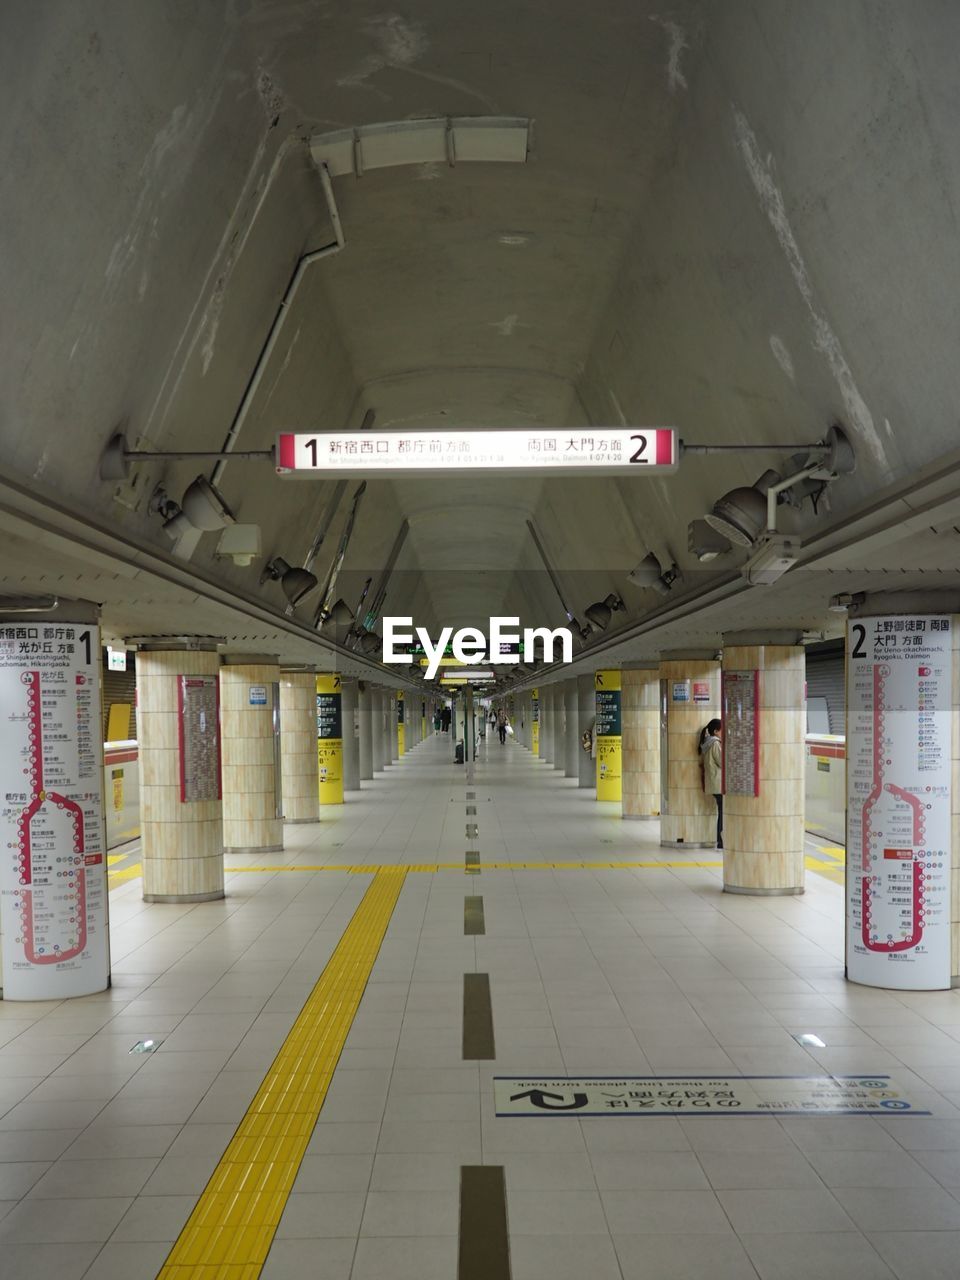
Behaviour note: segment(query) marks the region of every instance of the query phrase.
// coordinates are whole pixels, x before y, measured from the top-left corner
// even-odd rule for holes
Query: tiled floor
[[[717,868],[675,865],[640,869],[410,872],[263,1273],[266,1280],[453,1280],[457,1272],[458,1182],[462,1163],[504,1165],[513,1280],[757,1280],[955,1280],[960,1273],[960,993],[896,994],[849,986],[842,977],[842,892],[837,884],[811,873],[803,899],[724,897]],[[449,762],[450,740],[431,738],[316,827],[290,827],[285,854],[228,859],[228,866],[288,867],[278,871],[234,871],[224,902],[182,907],[142,904],[135,879],[112,894],[113,990],[101,996],[56,1004],[0,1004],[0,1275],[3,1280],[153,1280],[371,878],[346,871],[297,871],[295,866],[462,862],[466,845],[465,772]],[[493,1074],[893,1072],[933,1117],[511,1120],[493,1116]],[[473,784],[482,861],[658,859],[683,864],[684,856],[658,849],[656,824],[627,823],[517,746],[492,743]],[[497,1056],[495,1062],[462,1061],[462,973],[490,974]],[[486,934],[464,937],[464,895],[483,895]],[[148,1037],[163,1041],[153,1056],[130,1055],[131,1045]],[[828,1047],[803,1049],[792,1036],[813,1031]]]

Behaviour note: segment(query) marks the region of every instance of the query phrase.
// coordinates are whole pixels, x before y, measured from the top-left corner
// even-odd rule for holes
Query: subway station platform
[[[803,897],[724,896],[718,853],[660,848],[657,822],[629,823],[516,745],[488,738],[472,771],[453,765],[450,737],[432,735],[317,824],[286,828],[283,853],[227,857],[227,898],[191,906],[143,903],[135,851],[115,871],[111,896],[112,988],[105,994],[61,1002],[0,1004],[0,1275],[6,1280],[154,1280],[154,1276],[337,1280],[673,1280],[704,1275],[716,1280],[942,1280],[956,1275],[960,1256],[960,994],[892,992],[849,985],[843,977],[843,894],[830,858],[811,848]],[[840,1076],[890,1074],[925,1116],[496,1116],[493,1077]],[[266,1256],[262,1270],[230,1252],[256,1237]]]

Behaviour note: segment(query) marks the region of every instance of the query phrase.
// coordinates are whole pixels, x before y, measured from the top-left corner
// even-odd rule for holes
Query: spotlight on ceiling
[[[712,527],[703,519],[695,519],[688,526],[688,549],[700,563],[709,562],[731,549],[731,544],[725,536]]]
[[[705,517],[707,525],[732,543],[741,546],[751,546],[760,536],[765,529],[767,518],[767,490],[781,481],[778,472],[768,470],[750,487],[744,486],[733,489],[717,500]]]
[[[377,652],[380,648],[381,642],[380,638],[375,632],[369,631],[364,631],[360,637],[357,646],[362,653],[367,656],[371,656]]]
[[[632,570],[627,575],[628,580],[636,586],[646,589],[651,589],[661,594],[667,594],[681,575],[676,565],[672,564],[666,570],[662,567],[656,555],[651,552]]]
[[[585,616],[594,628],[601,631],[605,630],[611,621],[614,612],[625,610],[625,605],[620,596],[615,593],[611,593],[603,600],[592,604],[585,609]]]
[[[218,490],[203,476],[198,476],[188,487],[184,494],[181,504],[182,512],[193,527],[204,532],[217,531],[235,522],[235,517],[228,507]]]
[[[292,606],[296,606],[319,583],[315,574],[298,567],[291,567],[281,556],[276,556],[267,562],[260,576],[261,584],[270,579],[280,582],[283,592]]]
[[[321,626],[331,621],[336,629],[341,629],[351,627],[354,621],[354,616],[353,612],[341,597],[332,606],[322,620]]]

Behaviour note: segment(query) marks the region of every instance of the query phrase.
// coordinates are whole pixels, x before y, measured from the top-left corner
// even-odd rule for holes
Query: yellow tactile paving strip
[[[554,870],[723,868],[722,860],[538,860],[531,859],[516,861],[484,861],[483,870]],[[225,874],[298,872],[303,873],[332,872],[368,875],[387,870],[399,870],[412,873],[436,873],[442,871],[465,871],[465,864],[456,862],[438,862],[401,865],[359,864],[295,864],[257,865],[225,867]],[[831,846],[823,849],[827,859],[807,855],[804,862],[807,868],[839,883],[844,881],[843,848]],[[142,873],[138,864],[108,876],[111,887],[137,877]]]
[[[255,1280],[259,1277],[392,914],[408,867],[377,867],[375,877],[271,1067],[165,1263],[157,1280]]]

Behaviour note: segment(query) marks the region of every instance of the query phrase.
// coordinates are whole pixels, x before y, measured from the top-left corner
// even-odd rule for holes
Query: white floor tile
[[[761,1280],[846,1280],[892,1280],[893,1275],[870,1242],[858,1233],[785,1233],[777,1235],[745,1235],[742,1240]],[[918,1280],[925,1274],[919,1270],[912,1273]]]

